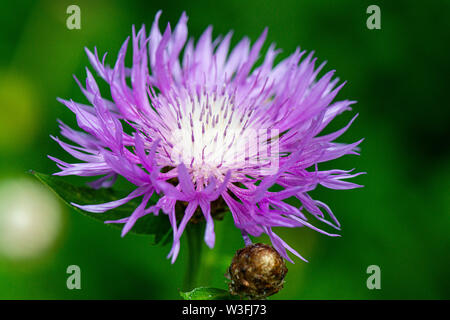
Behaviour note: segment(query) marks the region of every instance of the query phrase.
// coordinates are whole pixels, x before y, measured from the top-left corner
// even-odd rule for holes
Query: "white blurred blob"
[[[36,258],[48,252],[54,245],[61,231],[63,223],[60,204],[53,194],[43,186],[36,182],[23,178],[0,181],[0,256],[13,260],[31,259]]]

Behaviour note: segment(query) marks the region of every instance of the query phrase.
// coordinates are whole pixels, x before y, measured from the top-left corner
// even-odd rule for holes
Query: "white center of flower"
[[[275,142],[268,142],[271,136],[275,136],[273,129],[270,135],[268,131],[257,126],[251,110],[243,108],[237,108],[231,98],[225,95],[203,95],[199,98],[195,97],[187,100],[172,108],[175,112],[174,121],[168,125],[170,129],[169,134],[165,137],[167,142],[172,145],[170,158],[174,165],[183,162],[191,171],[194,181],[206,181],[208,177],[213,176],[221,180],[227,171],[231,169],[234,175],[243,174],[251,174],[252,170],[266,166],[270,159],[278,156],[278,152],[274,152]]]

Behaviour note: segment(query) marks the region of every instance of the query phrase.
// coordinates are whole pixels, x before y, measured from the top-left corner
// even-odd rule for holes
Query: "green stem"
[[[183,289],[185,291],[190,291],[196,287],[196,284],[200,267],[201,254],[202,248],[203,237],[204,229],[204,223],[188,223],[185,231],[187,240],[188,248],[188,255],[187,268],[184,280]]]

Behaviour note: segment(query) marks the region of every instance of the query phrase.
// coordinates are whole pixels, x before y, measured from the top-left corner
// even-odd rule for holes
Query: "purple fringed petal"
[[[189,203],[186,209],[183,217],[177,229],[177,231],[174,237],[172,250],[169,254],[168,258],[172,257],[172,263],[174,263],[177,257],[179,250],[179,248],[180,244],[179,244],[181,236],[188,222],[192,217],[198,205],[198,201],[194,201]]]
[[[106,203],[101,204],[87,205],[81,205],[73,203],[71,203],[72,205],[77,207],[85,211],[96,213],[100,213],[113,209],[122,205],[137,197],[138,197],[150,191],[151,190],[151,186],[144,186],[136,189],[127,196],[124,198]]]
[[[178,180],[179,178],[181,188],[184,194],[185,194],[189,197],[193,196],[195,192],[194,187],[192,183],[191,178],[184,164],[182,162],[178,167]]]
[[[115,182],[117,178],[117,174],[111,173],[101,178],[91,182],[87,183],[90,187],[94,189],[107,188],[111,187]]]
[[[265,228],[266,232],[269,236],[271,240],[271,241],[275,248],[284,258],[292,263],[294,263],[287,254],[286,249],[301,259],[306,262],[309,262],[305,258],[300,255],[297,251],[292,248],[277,235],[270,229],[272,228]]]
[[[206,220],[206,227],[204,239],[206,244],[211,248],[213,248],[215,243],[215,239],[214,226],[213,219],[211,215],[210,209],[210,202],[203,200],[202,199],[199,203]]]
[[[144,210],[152,194],[150,193],[146,193],[148,194],[145,194],[141,203],[131,215],[128,219],[124,226],[122,230],[121,236],[124,237],[128,232],[134,225],[138,218],[142,217],[145,213]]]

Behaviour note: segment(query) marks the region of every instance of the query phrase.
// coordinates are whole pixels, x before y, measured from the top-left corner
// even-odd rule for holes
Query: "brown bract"
[[[216,220],[222,220],[224,216],[228,209],[228,208],[224,200],[220,197],[211,203],[211,216]],[[183,216],[189,202],[181,201],[177,201],[175,205],[175,210],[177,219],[182,219]],[[198,223],[206,220],[205,219],[203,213],[200,207],[197,207],[192,217],[189,221],[189,223]]]

